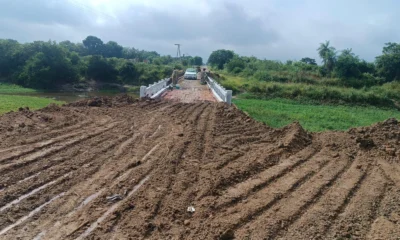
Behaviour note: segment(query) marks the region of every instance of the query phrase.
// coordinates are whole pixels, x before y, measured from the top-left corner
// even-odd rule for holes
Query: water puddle
[[[105,220],[107,216],[108,216],[118,208],[122,202],[118,202],[112,206],[99,218],[98,218],[96,222],[92,223],[88,229],[82,234],[77,238],[77,240],[81,240],[85,238],[95,229],[96,229],[99,224]],[[129,197],[137,191],[149,178],[149,176],[147,176],[143,179],[128,193],[127,198]]]
[[[48,187],[49,186],[54,184],[60,181],[70,175],[70,173],[67,173],[61,177],[46,184],[41,186],[42,187],[37,188],[26,194],[21,196],[13,201],[7,204],[1,208],[0,207],[0,212],[2,212],[7,209],[11,207],[15,204],[17,204],[23,200],[40,191]]]
[[[63,196],[64,196],[65,192],[64,192],[57,195],[48,201],[32,211],[27,215],[23,217],[18,220],[13,224],[12,224],[0,231],[0,235],[2,235],[4,234],[13,228],[19,225],[40,211],[46,206],[57,199]]]

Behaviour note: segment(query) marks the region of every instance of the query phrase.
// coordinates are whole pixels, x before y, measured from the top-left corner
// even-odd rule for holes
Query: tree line
[[[54,41],[37,41],[22,44],[15,40],[9,39],[0,39],[0,80],[10,82],[28,87],[44,89],[49,89],[56,88],[64,84],[92,80],[113,83],[119,83],[135,85],[148,84],[170,75],[174,68],[181,69],[188,66],[201,65],[203,61],[201,57],[197,57],[186,56],[180,59],[174,58],[168,55],[162,56],[158,53],[154,51],[139,50],[134,48],[124,47],[113,41],[105,43],[99,38],[94,36],[89,36],[80,43],[74,43],[70,41],[63,41],[58,43]]]
[[[287,82],[317,83],[322,79],[326,84],[358,88],[380,85],[389,82],[400,80],[400,44],[396,43],[387,43],[383,48],[382,55],[376,57],[375,62],[368,62],[359,58],[351,49],[345,49],[339,52],[327,41],[321,44],[317,50],[322,61],[322,65],[318,65],[315,59],[305,57],[298,61],[288,61],[284,63],[279,61],[263,60],[251,57],[240,56],[232,51],[223,49],[212,52],[209,58],[208,63],[216,69],[225,70],[230,73],[246,77],[251,77],[257,80],[264,81]]]

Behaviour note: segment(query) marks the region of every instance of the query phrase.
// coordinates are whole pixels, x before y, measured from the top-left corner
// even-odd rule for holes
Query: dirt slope
[[[216,103],[181,103],[142,101],[122,97],[118,99],[98,99],[61,107],[53,106],[34,112],[24,109],[0,117],[0,239],[303,239],[396,239],[400,237],[400,125],[393,119],[367,128],[353,129],[347,132],[306,133],[297,122],[281,129],[273,129],[254,121],[235,108]],[[186,212],[189,206],[194,206],[195,213]]]

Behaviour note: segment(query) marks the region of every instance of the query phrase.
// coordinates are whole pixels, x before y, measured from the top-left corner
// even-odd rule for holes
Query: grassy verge
[[[3,114],[10,111],[15,111],[19,109],[17,108],[24,107],[28,107],[32,110],[39,109],[44,107],[52,103],[59,104],[63,104],[64,102],[54,100],[47,98],[33,97],[27,96],[5,95],[1,95],[0,93],[0,114]]]
[[[253,99],[235,99],[234,102],[240,109],[246,112],[258,121],[261,121],[272,127],[281,127],[298,120],[304,128],[310,131],[317,132],[327,130],[345,130],[352,127],[367,126],[380,121],[393,117],[400,119],[400,112],[396,110],[388,110],[371,107],[357,107],[343,106],[317,105],[300,103],[294,100],[282,99],[259,100]]]
[[[25,88],[21,86],[13,84],[5,83],[1,83],[0,81],[0,95],[1,93],[6,94],[10,94],[27,93],[33,93],[37,92],[37,90],[28,88]]]
[[[394,82],[385,84],[381,86],[375,86],[368,88],[357,89],[349,87],[331,86],[320,83],[318,84],[296,83],[283,83],[267,81],[260,81],[252,79],[248,79],[238,76],[233,76],[220,73],[221,78],[218,80],[225,88],[233,90],[234,94],[243,93],[247,93],[241,97],[243,98],[256,99],[261,99],[265,100],[279,98],[292,99],[297,101],[326,103],[348,105],[373,106],[393,108],[399,108],[400,96],[400,82]]]

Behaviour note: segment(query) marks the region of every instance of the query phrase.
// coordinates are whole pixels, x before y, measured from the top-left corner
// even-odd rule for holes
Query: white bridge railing
[[[155,83],[148,86],[149,87],[143,86],[141,86],[140,89],[140,98],[147,97],[154,99],[155,98],[159,97],[167,90],[169,85],[171,81],[170,78],[165,78]]]
[[[207,77],[207,84],[213,93],[214,97],[220,102],[224,102],[228,104],[229,105],[231,105],[232,95],[232,90],[227,90],[213,79],[209,77]]]

